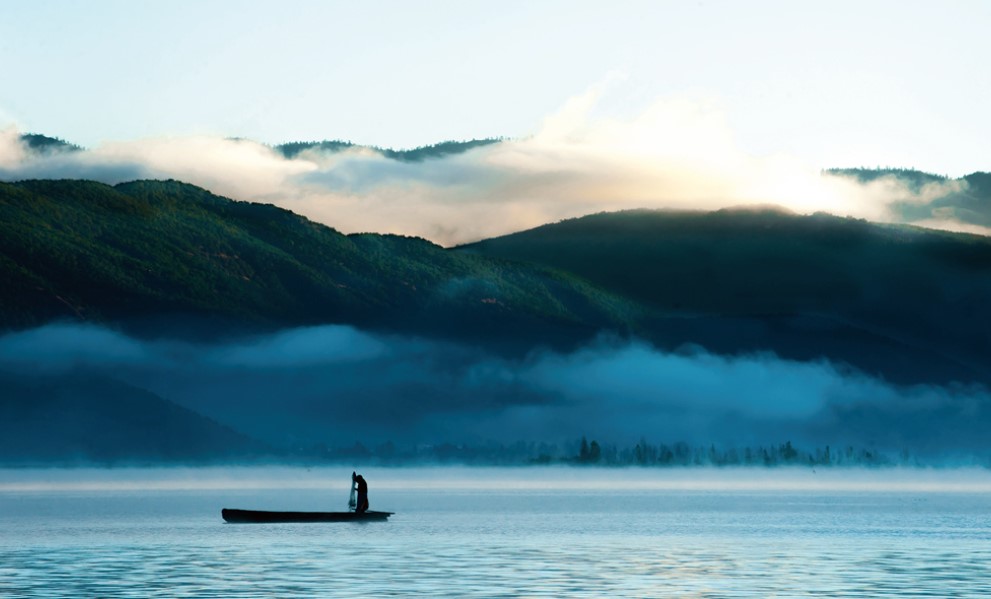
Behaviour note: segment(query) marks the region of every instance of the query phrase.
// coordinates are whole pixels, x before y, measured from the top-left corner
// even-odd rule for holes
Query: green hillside
[[[366,329],[446,338],[523,351],[539,345],[572,345],[605,330],[635,334],[669,349],[695,343],[717,353],[768,351],[799,360],[826,358],[901,382],[991,381],[987,358],[991,345],[991,239],[820,215],[799,216],[776,210],[726,210],[715,212],[636,211],[588,216],[450,250],[417,238],[369,234],[346,235],[274,206],[232,201],[176,181],[138,181],[112,187],[94,182],[44,180],[0,185],[0,328],[23,329],[62,319],[110,324],[141,334],[208,336],[311,324],[352,324]]]
[[[973,376],[986,381],[991,350],[991,246],[991,239],[904,226],[888,226],[821,214],[800,216],[773,209],[738,210],[711,212],[632,211],[583,217],[461,247],[464,253],[518,261],[569,271],[591,282],[654,307],[668,319],[660,327],[661,338],[680,329],[681,340],[727,350],[766,348],[805,358],[823,355],[856,364],[889,364],[877,368],[884,374],[920,372],[955,363],[949,378]]]
[[[522,266],[495,259],[447,251],[425,240],[385,235],[346,235],[274,206],[232,201],[187,184],[171,181],[141,181],[111,186],[88,181],[46,180],[0,183],[0,328],[20,329],[59,319],[120,324],[135,329],[216,332],[320,323],[348,323],[373,328],[476,339],[530,340],[584,337],[601,328],[626,329],[636,314],[630,304],[569,276],[541,267]]]

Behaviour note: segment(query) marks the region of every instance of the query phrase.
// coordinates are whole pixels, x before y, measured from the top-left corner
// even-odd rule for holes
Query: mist
[[[53,325],[0,337],[0,372],[41,378],[80,373],[109,377],[148,391],[277,447],[311,442],[343,447],[358,442],[371,446],[389,441],[398,443],[571,442],[582,436],[624,446],[647,438],[651,443],[680,441],[725,447],[776,443],[850,444],[933,455],[977,455],[985,450],[985,432],[991,421],[991,398],[985,388],[974,386],[898,386],[829,361],[796,362],[765,353],[721,357],[696,347],[668,353],[643,342],[602,338],[571,353],[538,348],[523,358],[505,358],[473,346],[409,337],[375,334],[344,326],[309,327],[218,343],[195,343],[172,339],[137,339],[109,329],[77,325]]]
[[[399,162],[360,146],[337,152],[305,151],[289,160],[268,146],[253,141],[199,136],[109,142],[84,151],[36,153],[24,148],[15,129],[0,132],[0,181],[33,178],[87,178],[111,184],[142,178],[183,180],[235,199],[275,204],[345,232],[377,232],[419,236],[449,246],[522,230],[550,222],[597,212],[639,208],[662,208],[708,210],[748,204],[778,204],[799,213],[825,212],[883,222],[904,222],[904,215],[893,205],[929,202],[960,187],[912,189],[895,179],[864,184],[846,178],[821,176],[821,167],[848,165],[815,165],[784,154],[753,155],[740,148],[720,102],[702,97],[672,96],[649,102],[634,116],[612,116],[606,108],[617,84],[611,77],[575,97],[535,126],[530,135],[420,162]],[[936,210],[916,223],[930,227],[987,234],[988,229]]]
[[[480,469],[459,466],[396,468],[364,467],[361,472],[374,483],[376,497],[393,493],[487,492],[526,491],[608,492],[620,489],[636,492],[694,491],[699,492],[797,492],[806,491],[872,493],[991,493],[991,476],[987,469],[968,468],[950,469],[820,470],[813,474],[809,469],[640,469],[605,469],[594,472],[563,467],[497,468]],[[251,465],[246,467],[85,468],[69,469],[0,469],[0,493],[34,493],[153,492],[188,491],[225,493],[255,491],[319,492],[324,497],[345,497],[352,470],[349,466],[304,467]]]

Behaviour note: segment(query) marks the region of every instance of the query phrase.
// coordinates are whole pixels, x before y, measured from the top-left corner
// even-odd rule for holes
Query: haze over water
[[[991,593],[991,475],[985,470],[782,470],[521,468],[517,469],[427,468],[366,470],[372,508],[397,512],[387,523],[239,525],[223,524],[220,507],[298,510],[344,510],[351,469],[337,468],[129,469],[101,470],[8,470],[0,472],[0,595],[18,597],[53,596],[145,597],[150,596],[355,596],[595,596],[760,597],[781,596],[904,597],[908,596],[983,597]]]

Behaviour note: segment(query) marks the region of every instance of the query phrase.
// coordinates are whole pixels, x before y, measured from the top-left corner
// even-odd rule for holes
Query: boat
[[[298,523],[384,521],[394,512],[370,511],[359,513],[350,511],[346,512],[305,512],[283,511],[270,511],[235,509],[224,508],[221,515],[225,521],[231,523]]]

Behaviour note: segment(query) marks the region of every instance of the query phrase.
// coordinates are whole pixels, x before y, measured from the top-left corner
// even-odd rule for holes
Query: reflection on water
[[[659,473],[627,472],[633,484],[624,486],[622,473],[581,470],[546,471],[380,470],[368,475],[372,508],[398,512],[388,523],[231,525],[221,522],[220,507],[272,509],[345,509],[350,474],[333,484],[325,473],[290,468],[278,476],[278,484],[204,484],[215,472],[185,472],[196,485],[158,485],[156,473],[129,472],[127,477],[156,484],[79,488],[80,472],[48,472],[48,487],[16,487],[39,473],[4,473],[0,491],[0,596],[198,597],[267,596],[293,597],[444,596],[458,597],[541,596],[731,597],[812,596],[857,597],[991,597],[991,495],[962,485],[963,476],[942,490],[929,479],[926,487],[856,488],[839,483],[835,489],[778,484],[737,485],[734,472],[707,471],[708,482],[697,486],[648,482]],[[715,485],[721,475],[732,484]],[[325,477],[318,485],[309,476]]]

